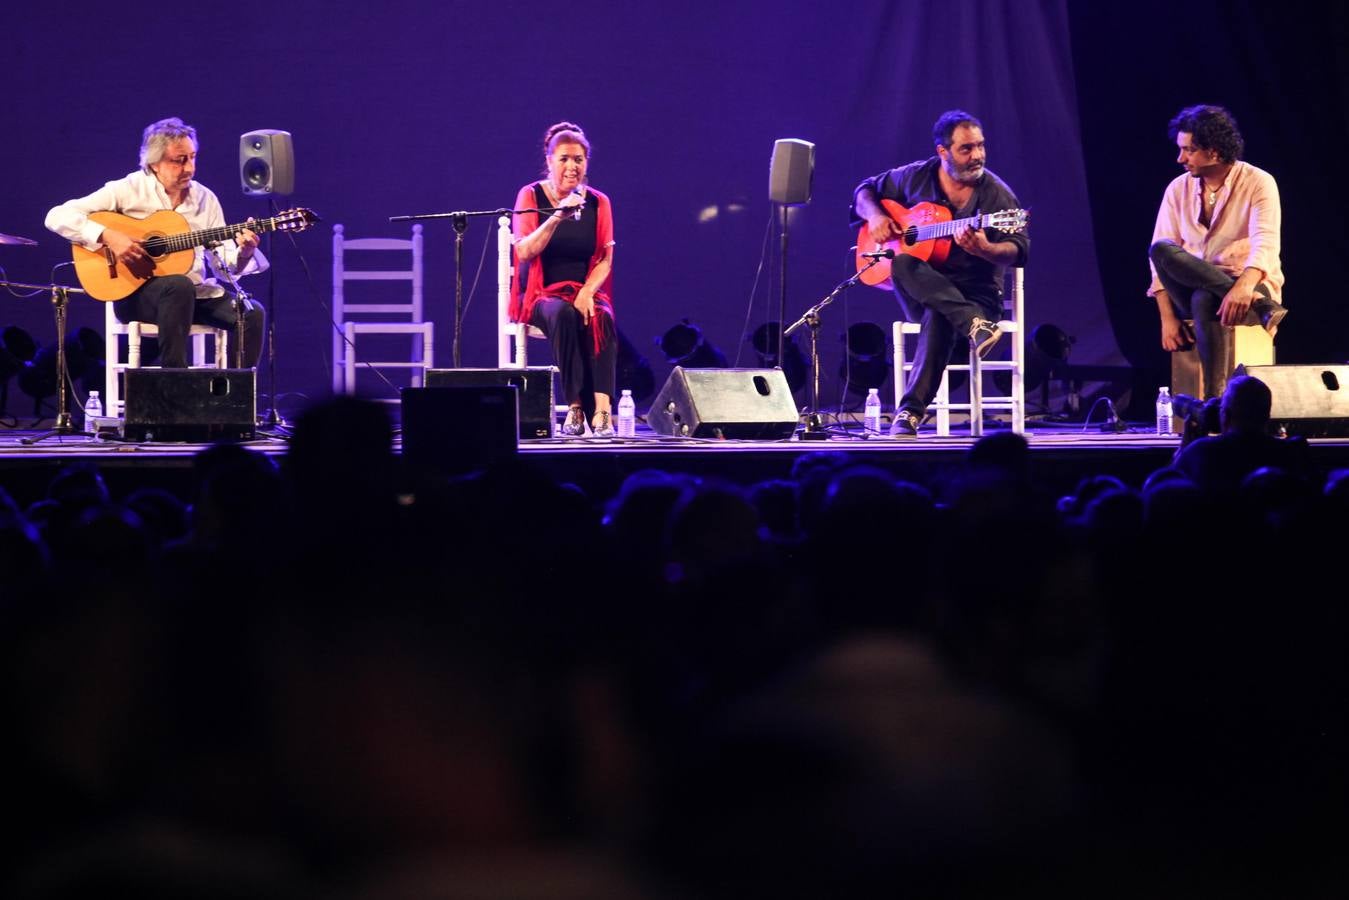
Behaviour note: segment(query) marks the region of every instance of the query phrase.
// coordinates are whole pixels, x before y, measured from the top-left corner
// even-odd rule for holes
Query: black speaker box
[[[529,368],[487,369],[460,368],[456,369],[428,369],[424,382],[427,387],[461,387],[514,386],[519,392],[518,408],[519,437],[523,439],[552,438],[554,418],[553,367],[530,367]]]
[[[791,437],[798,423],[799,415],[784,373],[778,369],[686,369],[676,366],[651,406],[647,416],[647,424],[658,434],[703,438],[748,439],[776,440]]]
[[[292,139],[290,132],[268,129],[241,134],[239,161],[243,192],[247,195],[288,195],[294,192],[294,160]]]
[[[452,475],[463,474],[514,456],[517,452],[519,389],[510,385],[480,385],[476,386],[404,388],[401,393],[401,419],[402,453],[404,460],[415,467]]]
[[[775,144],[770,166],[770,180],[769,195],[772,202],[787,204],[807,204],[811,198],[814,166],[814,144],[798,139],[779,139]]]
[[[1271,425],[1284,427],[1291,434],[1307,437],[1349,436],[1349,365],[1268,365],[1264,366],[1237,366],[1233,375],[1243,374],[1258,378],[1271,389]]]
[[[134,441],[180,441],[198,443],[254,439],[256,423],[256,374],[254,369],[213,369],[131,368],[125,370],[125,402],[124,437]]]

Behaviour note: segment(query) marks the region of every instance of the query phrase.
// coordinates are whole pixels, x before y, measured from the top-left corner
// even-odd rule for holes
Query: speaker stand
[[[53,436],[61,437],[79,433],[74,430],[67,402],[67,363],[65,349],[65,337],[68,307],[68,296],[69,292],[86,293],[81,289],[59,285],[39,286],[5,282],[5,286],[32,289],[50,288],[55,317],[57,349],[56,359],[57,389],[57,415],[52,429],[38,436],[20,439],[20,444],[31,445]]]
[[[455,235],[454,255],[455,263],[455,294],[454,325],[452,345],[452,368],[461,368],[461,339],[463,308],[463,285],[462,268],[464,235],[468,224],[466,212],[452,216],[452,224]]]

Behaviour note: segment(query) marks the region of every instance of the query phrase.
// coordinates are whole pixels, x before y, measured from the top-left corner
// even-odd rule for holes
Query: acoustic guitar
[[[872,262],[863,254],[886,249],[930,262],[934,267],[940,267],[948,257],[952,237],[961,226],[979,229],[990,227],[1009,234],[1019,232],[1026,227],[1029,211],[1021,209],[1004,210],[987,214],[953,220],[949,209],[939,204],[923,201],[909,208],[889,199],[882,199],[879,204],[903,230],[902,236],[879,245],[871,239],[867,224],[861,227],[857,242],[856,264],[863,283],[873,286],[887,287],[891,277],[891,266],[888,259],[881,258],[869,269],[865,268]]]
[[[311,210],[296,207],[269,218],[238,224],[192,231],[182,214],[169,210],[158,211],[140,220],[116,212],[93,212],[88,218],[102,225],[129,234],[143,246],[148,258],[131,268],[119,261],[106,246],[93,251],[72,244],[75,270],[80,283],[89,295],[100,301],[115,301],[127,297],[152,277],[187,273],[194,263],[195,248],[233,239],[241,230],[248,229],[260,234],[270,231],[300,231],[319,221]]]

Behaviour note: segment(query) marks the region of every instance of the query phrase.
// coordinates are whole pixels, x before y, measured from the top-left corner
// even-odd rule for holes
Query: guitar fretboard
[[[177,252],[233,239],[241,230],[249,229],[257,233],[264,233],[276,228],[280,217],[272,217],[252,222],[219,227],[161,237],[157,240],[166,252]]]
[[[905,240],[911,242],[921,242],[936,238],[952,236],[959,227],[966,225],[976,229],[987,227],[993,224],[993,213],[978,216],[946,221],[928,225],[913,226],[905,230]]]

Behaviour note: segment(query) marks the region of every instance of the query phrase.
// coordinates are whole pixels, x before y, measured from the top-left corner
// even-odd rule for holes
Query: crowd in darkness
[[[96,467],[68,465],[27,509],[0,495],[0,661],[3,665],[4,897],[410,898],[1080,897],[1337,896],[1344,887],[1346,620],[1335,567],[1349,510],[1349,473],[1308,474],[1261,467],[1231,486],[1202,486],[1181,469],[1161,469],[1139,488],[1102,473],[1062,498],[1044,491],[1024,438],[999,432],[978,441],[955,477],[913,484],[841,452],[803,453],[791,477],[746,486],[651,470],[631,474],[613,497],[593,497],[515,460],[458,478],[403,468],[384,407],[344,398],[307,411],[280,463],[242,446],[216,445],[197,456],[190,499],[147,488],[112,499]]]

